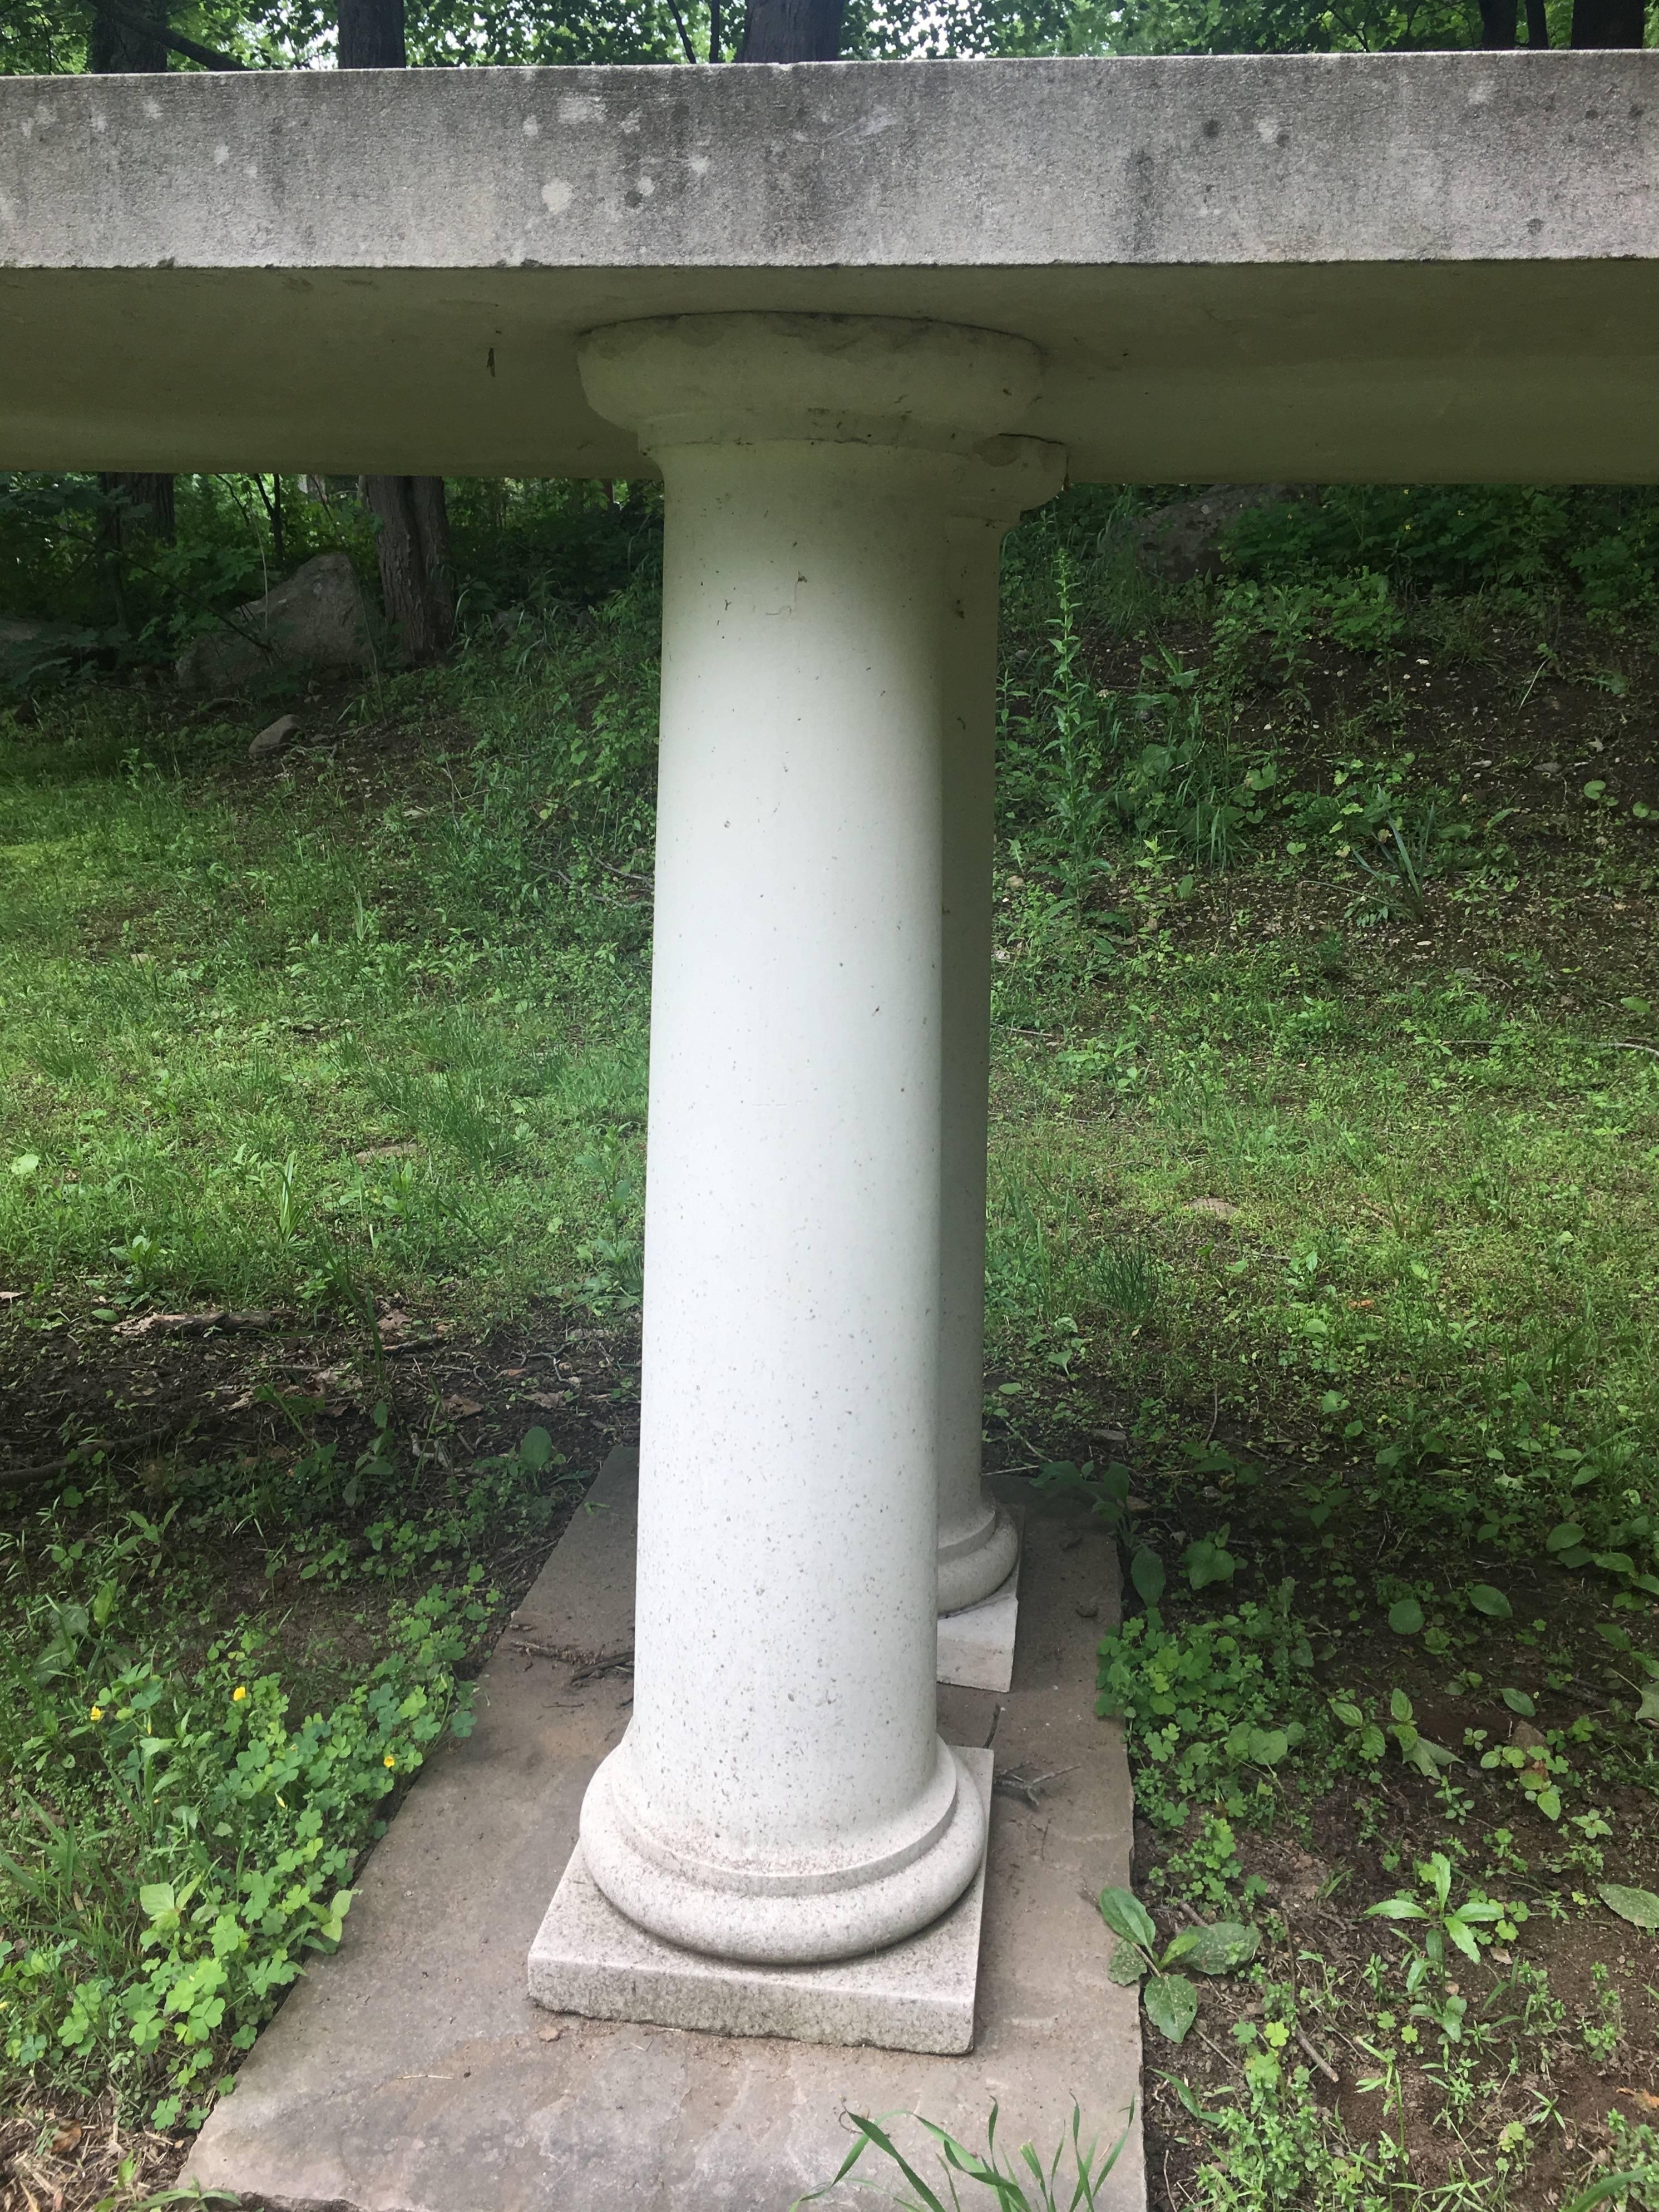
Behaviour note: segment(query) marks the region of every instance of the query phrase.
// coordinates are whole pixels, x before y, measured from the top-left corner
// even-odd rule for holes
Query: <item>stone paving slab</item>
[[[186,2172],[270,2212],[779,2212],[833,2174],[847,2146],[842,2112],[917,2109],[980,2144],[992,2100],[1000,2103],[1000,2139],[1053,2149],[1079,2100],[1086,2132],[1115,2137],[1139,2095],[1138,1999],[1106,1978],[1109,1943],[1091,1899],[1102,1886],[1128,1881],[1132,1803],[1120,1732],[1092,1717],[1093,1646],[1115,1607],[1116,1561],[1109,1537],[1073,1507],[1035,1498],[1027,1513],[1018,1653],[1010,1693],[941,1688],[940,1726],[952,1742],[992,1746],[998,1774],[1038,1780],[1035,1808],[1000,1790],[994,1797],[975,2050],[959,2057],[750,2039],[547,2015],[527,1998],[526,1956],[572,1849],[587,1777],[627,1724],[631,1618],[633,1460],[615,1453],[481,1679],[476,1732],[431,1760],[361,1875],[343,1945],[293,1992],[205,2128]],[[1139,2110],[1103,2203],[1109,2212],[1143,2212]],[[872,2200],[846,2187],[822,2201],[839,2212]]]

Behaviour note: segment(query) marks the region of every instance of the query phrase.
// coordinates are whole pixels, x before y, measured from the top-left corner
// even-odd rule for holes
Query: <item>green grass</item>
[[[581,624],[556,635],[544,662],[465,664],[439,688],[412,682],[368,696],[283,772],[235,768],[240,731],[175,731],[167,713],[95,693],[58,714],[45,735],[0,739],[0,1269],[46,1295],[118,1306],[131,1300],[323,1306],[441,1293],[457,1315],[514,1310],[534,1291],[592,1279],[596,1297],[626,1295],[591,1249],[633,1218],[643,1103],[647,909],[596,854],[640,855],[653,690],[629,675],[635,633]],[[451,744],[429,741],[428,717],[465,715]]]

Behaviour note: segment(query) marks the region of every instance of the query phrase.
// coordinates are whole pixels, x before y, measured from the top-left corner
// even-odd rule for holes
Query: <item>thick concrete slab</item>
[[[633,1461],[615,1454],[483,1674],[475,1734],[431,1762],[361,1875],[343,1946],[295,1989],[204,2130],[189,2173],[276,2212],[778,2212],[834,2172],[846,2148],[842,2112],[917,2109],[979,2142],[994,2098],[1005,2140],[1057,2145],[1078,2098],[1087,2130],[1115,2136],[1139,2093],[1138,1999],[1106,1978],[1109,1942],[1090,1899],[1101,1887],[1128,1881],[1132,1804],[1121,1735],[1093,1717],[1094,1644],[1115,1601],[1115,1553],[1102,1529],[1073,1509],[1035,1498],[1027,1516],[1021,1645],[1009,1694],[941,1689],[940,1726],[952,1742],[990,1747],[998,1770],[1036,1801],[996,1788],[984,1907],[975,2047],[949,2057],[744,2038],[547,2015],[525,1990],[525,1957],[572,1848],[586,1780],[626,1725],[630,1692]],[[1145,2199],[1138,2119],[1102,2203],[1112,2212],[1141,2212]],[[846,2189],[824,2202],[847,2212],[866,2199]]]
[[[924,318],[1022,335],[1043,352],[1044,390],[1015,430],[1066,447],[1073,480],[1650,481],[1659,477],[1659,412],[1650,405],[1659,338],[1659,51],[904,62],[780,67],[276,72],[0,79],[0,466],[631,476],[647,472],[633,439],[588,408],[576,374],[576,337],[599,325],[661,314],[757,310]]]
[[[811,1967],[772,1967],[699,1956],[649,1936],[616,1911],[592,1881],[578,1844],[530,1949],[527,1981],[532,2000],[549,2010],[747,2037],[774,2036],[800,2041],[950,2054],[967,2052],[972,2045],[985,1881],[984,1864],[958,1905],[932,1926],[872,1955]],[[986,1748],[969,1748],[962,1753],[989,1814],[994,1758]]]

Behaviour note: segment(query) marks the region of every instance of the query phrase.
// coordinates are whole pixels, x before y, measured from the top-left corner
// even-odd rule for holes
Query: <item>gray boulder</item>
[[[1222,565],[1219,540],[1230,525],[1248,510],[1297,496],[1297,488],[1287,484],[1218,485],[1196,497],[1148,511],[1136,520],[1131,529],[1139,566],[1167,583],[1180,583],[1196,576],[1219,574]]]
[[[237,609],[226,623],[197,638],[177,664],[178,680],[184,688],[213,691],[244,690],[276,674],[339,672],[372,667],[374,655],[363,598],[348,556],[339,551],[316,556],[267,594]]]

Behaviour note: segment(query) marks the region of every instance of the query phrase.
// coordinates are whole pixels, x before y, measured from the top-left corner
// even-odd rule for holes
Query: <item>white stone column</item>
[[[1042,503],[1061,487],[1064,458],[1060,449],[1026,440],[1002,440],[963,475],[960,507],[949,532],[951,585],[947,614],[946,732],[943,771],[944,837],[943,1075],[938,1609],[945,1615],[981,1601],[1006,1581],[1018,1556],[1018,1534],[981,1480],[988,1121],[988,1111],[999,557],[1001,537],[1022,512]]]
[[[985,1843],[981,1798],[933,1724],[942,1151],[943,732],[954,684],[951,525],[980,445],[1017,422],[1037,388],[1035,350],[998,334],[852,319],[726,315],[615,326],[583,342],[583,381],[598,411],[635,429],[664,471],[667,502],[646,1252],[635,1697],[629,1734],[593,1778],[582,1810],[581,1854],[594,1883],[629,1920],[679,1945],[732,1959],[799,1963],[870,1952],[934,1920],[973,1881]]]

